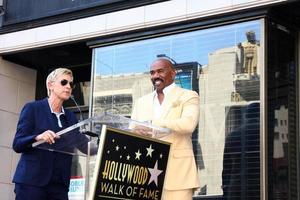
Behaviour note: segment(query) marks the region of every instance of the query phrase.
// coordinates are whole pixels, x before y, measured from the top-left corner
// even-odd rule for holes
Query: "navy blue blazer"
[[[47,130],[51,130],[57,132],[62,129],[58,125],[56,116],[51,112],[47,98],[45,99],[28,103],[23,108],[20,115],[14,140],[13,141],[13,148],[15,152],[22,153],[12,182],[17,183],[26,184],[36,186],[44,186],[48,184],[52,177],[55,169],[56,176],[58,172],[63,183],[68,187],[69,186],[71,170],[72,156],[67,154],[44,150],[31,147],[32,143],[36,142],[34,138],[39,134],[40,134]],[[87,143],[88,141],[87,137],[75,130],[71,133],[72,137],[68,138],[61,137],[60,139],[57,139],[55,145],[65,143],[71,138]],[[65,109],[65,115],[66,127],[70,126],[78,122],[73,113]]]

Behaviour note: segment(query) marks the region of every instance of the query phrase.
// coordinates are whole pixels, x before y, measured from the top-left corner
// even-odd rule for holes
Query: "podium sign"
[[[100,148],[99,146],[96,162],[96,167],[94,172],[93,181],[90,190],[89,200],[103,200],[108,199],[125,200],[160,200],[162,196],[163,186],[171,144],[166,142],[141,136],[122,130],[103,126],[101,131]]]

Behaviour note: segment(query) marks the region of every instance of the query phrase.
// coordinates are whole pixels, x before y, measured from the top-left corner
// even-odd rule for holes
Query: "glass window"
[[[259,156],[260,146],[260,81],[262,64],[261,59],[262,54],[261,31],[261,20],[252,21],[199,30],[166,36],[95,48],[93,61],[94,65],[92,115],[96,115],[106,111],[130,117],[133,103],[142,96],[154,90],[150,81],[149,68],[152,62],[158,57],[164,55],[172,59],[177,69],[176,83],[182,87],[198,91],[200,98],[200,119],[198,127],[193,136],[193,145],[201,186],[195,193],[195,197],[212,197],[216,199],[260,199],[260,160]]]
[[[299,162],[299,150],[297,138],[299,138],[299,133],[297,130],[297,120],[298,89],[296,83],[297,71],[296,56],[297,52],[296,45],[298,32],[274,21],[270,21],[268,24],[268,42],[270,46],[268,49],[268,67],[266,71],[267,73],[268,110],[267,121],[268,133],[267,131],[268,143],[268,195],[269,199],[278,199],[282,200],[295,199],[299,199],[299,180],[297,180],[299,176],[299,170],[297,170],[297,162]]]

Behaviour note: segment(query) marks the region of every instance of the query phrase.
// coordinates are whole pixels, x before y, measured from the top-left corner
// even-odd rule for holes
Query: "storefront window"
[[[260,89],[262,62],[262,41],[261,31],[262,21],[257,20],[189,32],[119,44],[95,48],[93,62],[94,70],[92,95],[93,93],[92,110],[92,115],[96,115],[106,111],[130,117],[133,103],[141,96],[153,91],[152,85],[150,81],[149,68],[152,62],[159,56],[167,56],[173,59],[177,72],[176,83],[182,87],[198,91],[200,98],[200,119],[198,127],[193,136],[194,151],[198,168],[201,187],[195,193],[195,198],[234,199],[260,199]]]

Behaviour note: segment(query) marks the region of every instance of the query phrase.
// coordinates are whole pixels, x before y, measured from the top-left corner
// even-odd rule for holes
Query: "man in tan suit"
[[[163,196],[162,200],[191,200],[195,188],[199,187],[199,182],[197,174],[197,170],[194,157],[191,138],[194,130],[198,123],[199,117],[199,98],[196,92],[189,90],[183,89],[175,85],[174,81],[176,73],[172,63],[167,58],[159,58],[152,63],[150,71],[151,79],[155,89],[155,91],[138,99],[134,107],[132,115],[132,119],[140,121],[150,121],[155,125],[171,129],[171,134],[161,139],[171,143],[172,143],[164,187]],[[147,135],[147,129],[139,127],[135,130],[140,134]]]

